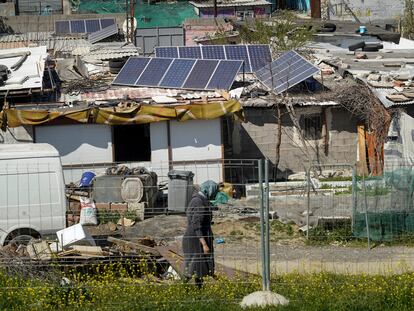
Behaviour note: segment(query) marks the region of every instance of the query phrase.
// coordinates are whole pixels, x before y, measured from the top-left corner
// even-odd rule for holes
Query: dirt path
[[[305,273],[326,271],[327,272],[356,274],[360,273],[375,274],[381,274],[398,273],[410,271],[414,271],[414,247],[380,247],[369,250],[366,248],[356,248],[336,246],[326,246],[322,247],[310,246],[290,246],[271,244],[271,273],[285,273],[294,272]],[[261,258],[260,245],[257,243],[241,243],[237,244],[224,244],[216,246],[216,260],[225,265],[245,271],[253,273],[260,273],[261,269]]]

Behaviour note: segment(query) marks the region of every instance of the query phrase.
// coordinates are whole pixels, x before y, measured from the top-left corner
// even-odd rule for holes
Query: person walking
[[[204,276],[214,276],[214,264],[213,233],[211,228],[212,218],[212,208],[209,201],[214,199],[218,191],[218,185],[212,181],[207,181],[200,185],[200,191],[195,191],[189,204],[186,209],[187,223],[187,227],[183,239],[184,265],[184,273],[187,281],[194,278],[196,286],[201,288]]]

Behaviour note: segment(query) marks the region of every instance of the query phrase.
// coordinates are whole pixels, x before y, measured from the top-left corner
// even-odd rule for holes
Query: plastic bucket
[[[96,175],[92,172],[88,171],[83,173],[81,179],[79,186],[82,187],[87,187],[91,186],[92,181]]]
[[[359,32],[360,34],[364,34],[368,31],[367,30],[365,26],[360,26],[359,28]]]

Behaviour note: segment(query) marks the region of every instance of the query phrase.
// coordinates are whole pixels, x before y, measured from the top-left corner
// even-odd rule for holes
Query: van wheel
[[[38,232],[33,230],[28,229],[26,230],[18,230],[10,233],[6,239],[4,244],[6,245],[10,245],[15,246],[17,247],[21,245],[23,246],[27,246],[32,239],[38,239],[41,237],[39,233]]]

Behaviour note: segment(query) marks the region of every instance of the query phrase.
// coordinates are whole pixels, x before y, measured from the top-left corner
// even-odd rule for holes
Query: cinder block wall
[[[274,163],[276,156],[276,147],[277,127],[274,109],[264,108],[245,108],[246,123],[235,122],[232,131],[232,136],[231,140],[232,148],[232,158],[241,159],[249,159],[268,158]],[[312,161],[331,164],[335,163],[342,164],[348,163],[353,165],[357,160],[357,149],[358,145],[357,128],[357,120],[354,118],[344,109],[331,107],[326,109],[327,121],[329,135],[328,142],[328,154],[325,156],[325,145],[323,140],[308,142],[311,147],[308,148],[311,154]],[[281,155],[278,173],[278,178],[285,178],[290,174],[302,172],[308,167],[308,158],[305,154],[298,134],[288,114],[284,113],[282,120],[282,138],[280,154]],[[317,111],[322,108],[306,107],[295,110],[299,114],[312,112],[311,108]]]

